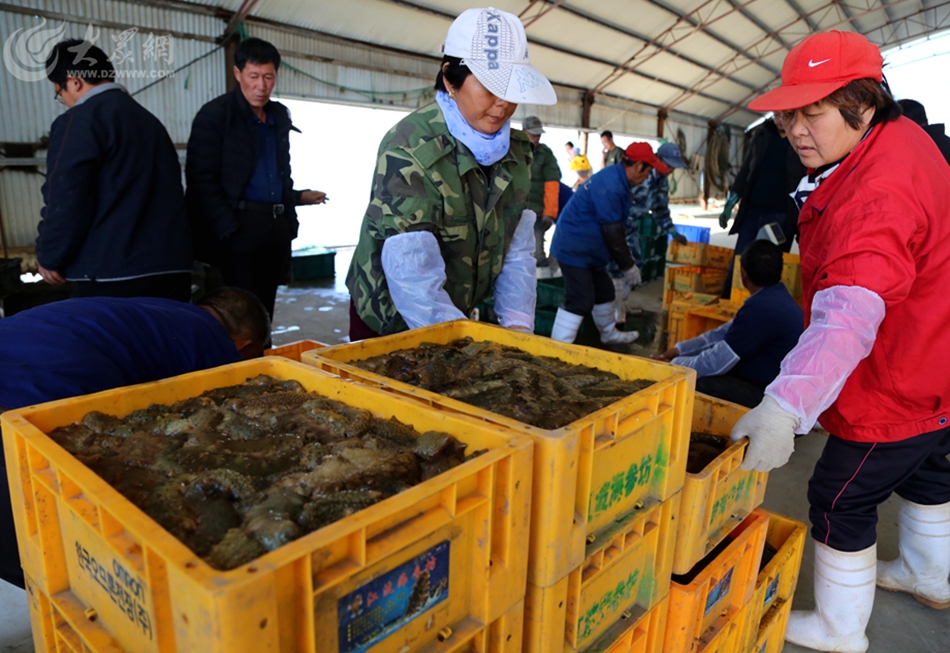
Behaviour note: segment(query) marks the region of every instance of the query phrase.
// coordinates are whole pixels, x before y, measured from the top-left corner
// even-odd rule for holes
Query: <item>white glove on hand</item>
[[[623,272],[623,277],[624,299],[625,299],[631,290],[641,285],[642,281],[641,273],[637,265],[635,263],[631,268]]]
[[[794,450],[795,431],[799,424],[799,418],[782,408],[775,399],[766,395],[758,406],[750,411],[739,420],[731,431],[731,438],[734,442],[748,436],[749,443],[744,460],[740,468],[745,471],[766,472],[786,464]]]

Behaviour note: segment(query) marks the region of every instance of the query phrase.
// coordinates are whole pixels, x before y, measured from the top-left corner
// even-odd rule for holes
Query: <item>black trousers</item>
[[[923,505],[938,505],[950,502],[950,427],[897,442],[875,443],[851,442],[831,434],[817,463],[808,488],[813,538],[837,550],[851,552],[864,550],[876,542],[877,508],[894,492],[906,500]]]
[[[615,297],[613,282],[605,268],[591,268],[570,266],[560,262],[565,290],[565,310],[576,315],[585,315],[591,312],[594,305],[613,302]]]
[[[707,376],[697,379],[695,391],[751,408],[755,408],[762,401],[764,394],[764,388],[735,376],[724,374],[725,375]]]
[[[242,210],[237,212],[241,223],[238,231],[222,243],[220,267],[225,285],[238,287],[246,290],[258,297],[273,319],[277,287],[285,278],[290,265],[292,234],[292,227],[287,217],[261,211]]]
[[[191,301],[191,273],[186,271],[181,273],[160,274],[120,281],[80,281],[73,283],[73,294],[77,297],[119,297],[123,298],[146,297],[155,297],[187,302]]]
[[[25,585],[23,572],[21,568],[9,489],[2,448],[0,448],[0,497],[0,579],[24,589]],[[0,406],[0,412],[5,410]]]

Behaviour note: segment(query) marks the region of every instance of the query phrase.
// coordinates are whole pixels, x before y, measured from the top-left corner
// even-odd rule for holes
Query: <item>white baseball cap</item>
[[[459,57],[483,86],[497,97],[512,103],[524,104],[553,105],[558,101],[551,83],[530,63],[527,40],[523,25],[518,17],[510,13],[490,7],[482,9],[468,9],[458,16],[449,28],[442,50],[445,55]]]

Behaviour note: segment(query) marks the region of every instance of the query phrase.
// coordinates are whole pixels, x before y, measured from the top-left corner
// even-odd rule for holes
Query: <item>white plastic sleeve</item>
[[[879,295],[865,288],[857,286],[835,286],[818,292],[812,301],[811,322],[795,346],[783,360],[780,374],[766,389],[765,393],[776,400],[783,409],[800,418],[797,433],[808,433],[823,412],[836,400],[847,379],[861,361],[869,355],[875,342],[878,329],[885,316],[885,304]]]
[[[739,362],[740,358],[724,340],[720,340],[711,346],[704,349],[695,355],[675,357],[671,363],[695,369],[698,378],[724,374],[730,370]]]
[[[504,260],[502,270],[495,282],[494,290],[495,310],[500,326],[508,328],[520,327],[533,332],[535,322],[534,318],[537,292],[536,261],[533,255],[535,251],[535,237],[534,226],[536,219],[536,213],[530,210],[524,210],[521,217]]]
[[[417,231],[398,234],[385,239],[382,252],[382,266],[385,274],[390,295],[397,310],[411,329],[457,319],[466,319],[464,313],[454,305],[444,287],[446,280],[446,269],[436,237],[429,231]]]
[[[674,346],[679,350],[681,356],[692,356],[710,347],[719,342],[724,340],[732,324],[732,319],[719,327],[694,338],[678,343]]]

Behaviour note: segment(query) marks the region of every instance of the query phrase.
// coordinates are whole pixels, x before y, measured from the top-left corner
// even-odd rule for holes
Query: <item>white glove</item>
[[[534,323],[537,288],[534,227],[536,220],[536,213],[530,210],[523,210],[508,250],[504,259],[502,269],[494,284],[495,311],[500,326],[511,328],[519,327],[527,333],[534,332]]]
[[[799,424],[799,418],[784,409],[771,397],[766,395],[758,406],[750,411],[739,420],[731,431],[731,438],[734,442],[746,437],[750,440],[741,469],[747,471],[766,472],[786,464],[794,450],[795,431]]]
[[[642,282],[641,272],[635,263],[631,268],[623,272],[624,300],[632,289],[638,287]]]

